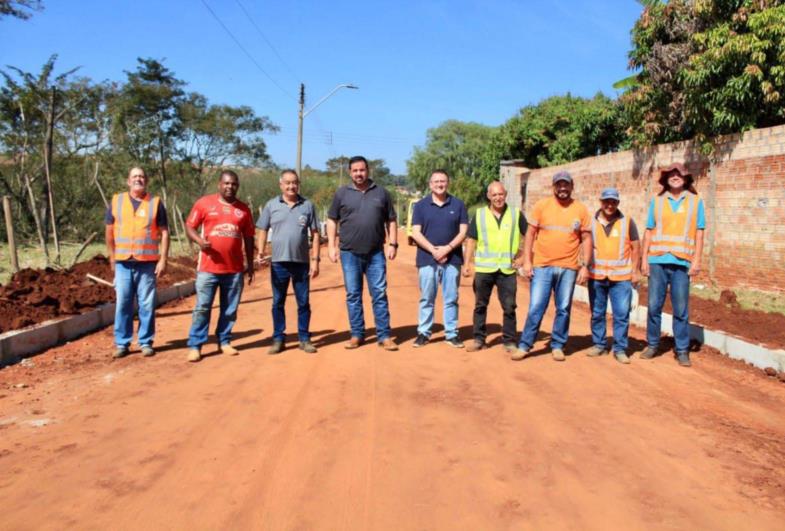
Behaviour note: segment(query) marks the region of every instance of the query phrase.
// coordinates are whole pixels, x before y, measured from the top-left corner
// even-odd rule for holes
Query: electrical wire
[[[293,77],[295,81],[300,82],[301,78],[289,65],[283,58],[272,43],[261,30],[243,4],[239,0],[235,0],[237,4],[253,27],[255,28],[257,32],[273,52],[278,59],[283,65],[291,76]]]

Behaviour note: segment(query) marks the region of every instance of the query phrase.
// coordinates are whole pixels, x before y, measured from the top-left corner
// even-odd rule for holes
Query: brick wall
[[[575,197],[587,204],[592,212],[599,206],[599,193],[605,187],[616,186],[622,197],[620,209],[635,220],[642,230],[645,226],[645,217],[650,198],[659,191],[657,170],[674,162],[684,162],[696,178],[696,187],[705,204],[707,220],[703,262],[705,271],[698,280],[715,282],[720,287],[743,287],[771,291],[785,292],[785,125],[719,138],[716,153],[710,158],[701,155],[691,141],[656,146],[647,151],[626,151],[578,160],[569,164],[541,169],[529,170],[513,162],[502,163],[499,176],[509,191],[508,203],[521,205],[527,212],[538,199],[552,194],[551,176],[559,170],[569,170],[575,181]]]

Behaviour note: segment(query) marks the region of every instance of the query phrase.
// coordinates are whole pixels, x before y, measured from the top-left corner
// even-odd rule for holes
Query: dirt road
[[[186,364],[184,342],[193,301],[187,300],[159,311],[156,358],[109,360],[111,335],[108,329],[33,358],[32,366],[16,365],[0,372],[0,528],[7,529],[483,529],[784,529],[785,517],[785,385],[713,353],[696,353],[692,370],[681,368],[668,356],[623,366],[609,358],[587,359],[588,315],[584,306],[574,308],[572,354],[564,364],[545,355],[517,363],[509,361],[499,345],[473,355],[438,342],[413,350],[418,296],[412,249],[406,248],[389,270],[392,320],[402,351],[385,353],[372,342],[353,352],[342,349],[347,323],[340,267],[323,261],[323,274],[314,282],[312,327],[320,353],[311,356],[293,349],[275,357],[265,355],[271,330],[269,279],[264,271],[244,296],[235,344],[243,350],[238,357],[210,356],[198,364]],[[461,335],[469,339],[473,296],[467,281],[461,292]],[[527,289],[523,283],[519,294],[519,329],[525,316]],[[495,301],[488,322],[500,323],[500,312]]]

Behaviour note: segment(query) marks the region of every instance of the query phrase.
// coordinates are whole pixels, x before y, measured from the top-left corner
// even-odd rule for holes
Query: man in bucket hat
[[[675,352],[679,365],[687,367],[691,366],[689,355],[689,330],[688,305],[690,278],[700,273],[704,231],[706,227],[704,206],[693,185],[693,177],[683,164],[677,163],[661,169],[659,181],[662,189],[650,204],[642,254],[642,274],[649,277],[648,287],[647,347],[641,354],[641,359],[651,359],[657,355],[661,331],[661,316],[666,294],[670,286],[671,300],[673,311],[673,332],[675,343]]]
[[[626,216],[619,210],[620,194],[616,188],[606,188],[601,193],[600,198],[601,206],[591,220],[591,230],[593,246],[593,258],[589,267],[589,276],[588,287],[591,311],[591,325],[593,346],[587,355],[593,357],[607,354],[606,335],[606,315],[608,299],[610,299],[613,318],[613,352],[615,359],[621,363],[628,364],[630,360],[627,354],[629,322],[632,296],[632,284],[637,283],[640,277],[640,245],[638,231],[634,221]]]

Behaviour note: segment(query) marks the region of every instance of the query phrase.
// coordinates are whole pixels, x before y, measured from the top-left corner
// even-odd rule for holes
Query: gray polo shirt
[[[318,230],[318,221],[314,205],[308,200],[298,195],[298,201],[291,207],[285,202],[282,196],[277,196],[269,200],[264,207],[256,223],[257,229],[271,230],[272,252],[272,262],[292,262],[309,263],[309,234],[313,231]]]
[[[391,196],[387,190],[371,181],[369,187],[363,192],[358,190],[353,184],[341,187],[336,191],[332,204],[328,212],[328,218],[338,222],[340,230],[340,249],[358,254],[367,254],[381,250],[386,236],[385,224],[396,220],[396,214]]]

